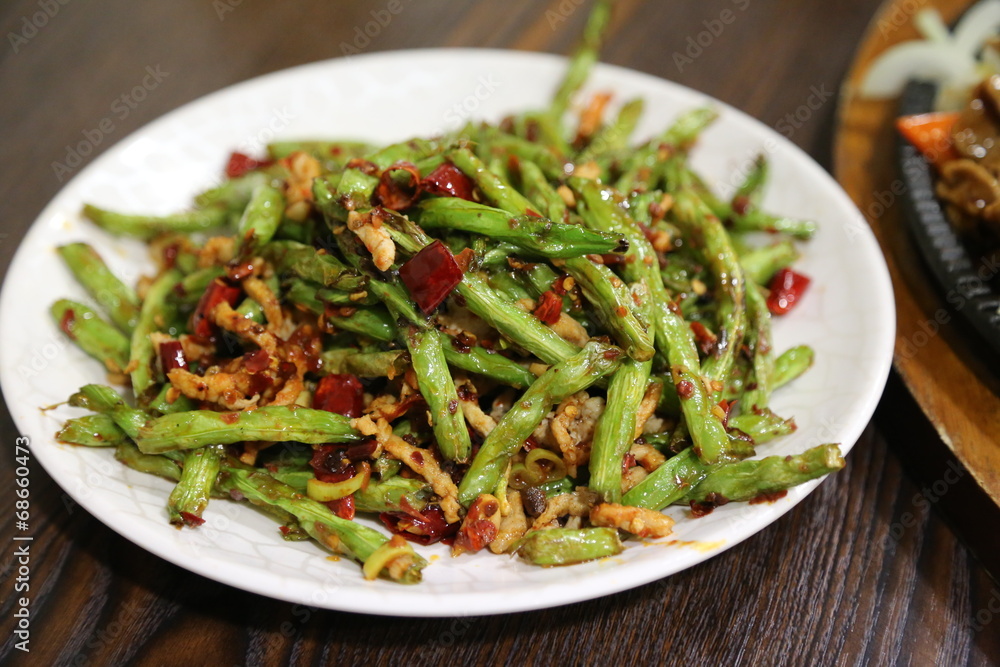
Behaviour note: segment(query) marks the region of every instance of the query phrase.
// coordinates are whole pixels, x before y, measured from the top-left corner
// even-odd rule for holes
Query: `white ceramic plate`
[[[548,55],[480,50],[427,50],[394,52],[322,62],[268,75],[225,89],[172,112],[117,144],[76,176],[42,213],[24,240],[8,273],[0,303],[0,379],[9,408],[22,433],[30,437],[33,457],[81,505],[104,523],[144,548],[191,571],[249,591],[307,605],[367,613],[418,616],[452,616],[530,610],[598,597],[659,579],[712,557],[768,526],[805,497],[819,482],[799,486],[774,504],[730,504],[696,520],[680,507],[667,510],[677,521],[675,537],[647,543],[634,542],[618,557],[572,567],[541,569],[487,553],[452,559],[442,545],[422,549],[431,562],[420,586],[364,581],[357,564],[333,560],[316,544],[283,542],[272,520],[241,504],[213,500],[199,529],[178,531],[167,524],[164,506],[171,484],[121,467],[109,452],[58,445],[52,437],[62,421],[81,412],[65,407],[43,413],[39,407],[59,403],[84,383],[105,381],[102,369],[63,338],[46,313],[50,303],[61,297],[87,299],[52,250],[59,244],[80,240],[92,242],[127,283],[151,267],[141,244],[111,238],[79,217],[83,202],[136,212],[165,213],[187,207],[193,195],[217,180],[230,149],[258,152],[271,138],[350,137],[386,142],[453,129],[472,117],[497,120],[507,113],[544,106],[564,69],[565,59]],[[773,166],[766,207],[776,213],[817,220],[821,232],[805,247],[800,269],[814,279],[806,299],[774,327],[777,348],[805,342],[816,350],[816,366],[773,399],[776,412],[797,419],[797,433],[761,448],[761,455],[796,453],[823,442],[840,442],[846,452],[855,442],[872,415],[889,371],[894,329],[893,298],[884,260],[862,217],[836,183],[802,151],[751,117],[686,88],[638,72],[602,65],[593,74],[587,90],[614,90],[617,102],[640,95],[646,99],[646,113],[636,136],[647,137],[666,127],[679,112],[711,102],[722,114],[696,149],[696,165],[723,194],[731,192],[756,154],[766,151]]]

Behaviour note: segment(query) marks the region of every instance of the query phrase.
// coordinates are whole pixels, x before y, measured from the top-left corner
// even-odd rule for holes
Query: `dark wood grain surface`
[[[997,515],[966,474],[948,474],[955,464],[898,382],[892,381],[877,416],[848,458],[848,466],[782,519],[738,547],[673,577],[599,600],[538,612],[492,617],[409,620],[316,610],[245,593],[186,572],[132,545],[72,503],[36,464],[31,470],[34,537],[31,564],[31,654],[14,649],[16,564],[13,542],[13,446],[18,433],[5,409],[0,409],[0,545],[0,660],[22,664],[153,665],[570,663],[995,665],[1000,659],[1000,587],[987,574],[1000,558]],[[449,2],[400,0],[401,10],[365,44],[358,31],[391,3],[234,0],[135,3],[122,0],[3,2],[0,17],[6,41],[0,53],[0,203],[0,272],[6,269],[22,235],[61,184],[52,167],[141,80],[148,65],[170,73],[103,138],[94,155],[170,109],[229,84],[296,64],[343,55],[345,42],[363,52],[427,46],[477,46],[567,52],[587,14],[578,1]],[[861,0],[833,3],[749,0],[655,2],[621,1],[603,59],[698,88],[779,128],[828,168],[838,86],[877,3]],[[788,122],[788,117],[817,93],[825,100],[803,121]]]

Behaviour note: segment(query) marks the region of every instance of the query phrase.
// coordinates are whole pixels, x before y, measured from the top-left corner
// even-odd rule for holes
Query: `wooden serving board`
[[[945,21],[951,23],[968,5],[968,0],[890,0],[881,7],[866,32],[842,88],[834,148],[834,174],[867,218],[882,247],[893,281],[896,301],[897,329],[894,366],[907,387],[940,436],[994,502],[1000,505],[1000,360],[956,312],[944,293],[935,283],[905,224],[900,198],[904,196],[895,158],[895,130],[896,102],[861,99],[855,92],[872,59],[891,45],[919,37],[912,23],[915,11],[924,7],[937,7]]]

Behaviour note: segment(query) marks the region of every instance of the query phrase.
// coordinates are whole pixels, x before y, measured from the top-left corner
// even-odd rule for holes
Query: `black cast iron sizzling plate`
[[[935,194],[933,169],[917,149],[904,138],[897,134],[897,157],[902,178],[906,188],[906,196],[902,197],[905,220],[949,307],[973,327],[995,351],[1000,352],[1000,295],[989,285],[1000,267],[988,261],[982,261],[970,254],[948,220],[940,201]],[[912,81],[907,84],[900,102],[899,113],[905,115],[924,113],[932,111],[937,85],[928,82]]]

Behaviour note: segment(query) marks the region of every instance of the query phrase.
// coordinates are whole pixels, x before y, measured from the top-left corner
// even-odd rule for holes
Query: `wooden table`
[[[30,474],[36,534],[32,554],[31,654],[13,649],[16,568],[12,511],[0,520],[0,659],[25,664],[397,664],[665,662],[669,664],[995,664],[1000,658],[1000,588],[986,572],[1000,560],[996,508],[984,500],[968,475],[948,474],[954,463],[897,380],[892,380],[877,416],[848,458],[848,466],[777,523],[717,558],[667,579],[610,597],[545,611],[493,617],[411,620],[314,610],[245,593],[189,573],[139,549],[75,506],[36,464]],[[118,0],[89,2],[7,1],[0,11],[7,40],[0,61],[3,224],[0,228],[0,267],[6,267],[28,225],[60,187],[51,165],[110,113],[111,104],[143,78],[147,64],[168,74],[103,137],[96,153],[169,110],[233,82],[301,63],[343,55],[345,43],[363,52],[429,46],[477,46],[567,52],[586,17],[577,0],[448,3],[399,0],[341,3],[231,0],[136,3]],[[797,123],[789,137],[829,168],[838,86],[877,4],[867,0],[826,3],[742,0],[717,2],[621,1],[603,59],[696,87],[776,126],[818,90],[826,100],[805,122]],[[0,411],[0,492],[4,508],[12,506],[13,446],[17,432],[5,408]],[[926,502],[920,490],[957,477],[935,503]]]

